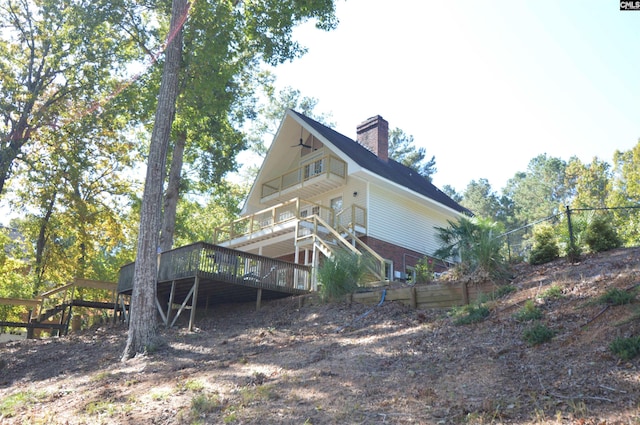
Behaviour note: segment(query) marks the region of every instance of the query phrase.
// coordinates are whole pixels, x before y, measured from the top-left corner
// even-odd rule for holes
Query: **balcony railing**
[[[214,234],[214,244],[218,244],[241,237],[250,235],[265,229],[268,229],[278,225],[296,221],[309,216],[316,215],[329,222],[333,222],[334,216],[334,212],[331,208],[315,203],[297,198],[291,200],[246,216],[216,228]]]
[[[335,227],[343,227],[353,233],[357,233],[364,232],[366,228],[367,218],[367,213],[366,209],[353,203],[350,208],[348,207],[337,213],[336,216]]]
[[[335,176],[344,179],[346,176],[347,164],[336,156],[330,155],[326,155],[302,166],[296,168],[263,184],[260,197],[264,198],[281,192],[287,189],[302,185],[306,182],[317,177],[324,175],[328,177]]]

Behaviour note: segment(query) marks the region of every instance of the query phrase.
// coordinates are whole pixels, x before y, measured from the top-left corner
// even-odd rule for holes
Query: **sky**
[[[640,138],[640,11],[619,11],[619,0],[422,0],[337,0],[338,29],[328,32],[317,30],[311,22],[295,29],[294,38],[309,49],[306,55],[272,69],[281,88],[288,86],[318,100],[316,113],[329,113],[336,130],[352,139],[356,139],[356,125],[370,117],[379,115],[389,122],[389,129],[398,128],[413,136],[417,147],[424,147],[428,157],[435,156],[437,171],[433,178],[435,186],[450,185],[461,193],[472,180],[487,179],[494,191],[500,192],[508,180],[518,172],[525,171],[530,160],[542,153],[568,161],[573,155],[588,164],[595,156],[611,164],[614,152],[632,149]]]
[[[618,0],[349,0],[337,0],[338,29],[327,32],[316,29],[312,22],[298,27],[293,37],[309,50],[307,55],[273,69],[280,87],[291,87],[319,101],[315,113],[329,113],[336,130],[351,138],[356,139],[356,126],[369,117],[380,115],[389,122],[390,129],[399,128],[413,137],[417,147],[424,147],[428,158],[435,155],[437,171],[432,180],[439,187],[449,185],[461,193],[472,180],[487,179],[494,191],[499,192],[516,172],[525,171],[530,160],[542,153],[568,161],[574,155],[587,164],[595,157],[611,163],[614,151],[634,148],[640,137],[640,11],[620,11]],[[8,223],[10,216],[6,207],[0,206],[0,223]]]

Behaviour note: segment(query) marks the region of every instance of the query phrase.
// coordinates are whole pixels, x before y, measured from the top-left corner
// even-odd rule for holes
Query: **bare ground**
[[[58,338],[0,343],[0,424],[379,424],[640,424],[640,360],[621,361],[608,347],[616,337],[640,336],[640,309],[637,302],[617,307],[599,303],[597,298],[612,288],[634,291],[640,283],[640,248],[618,250],[585,258],[577,265],[561,260],[542,266],[517,266],[512,284],[518,290],[489,304],[491,314],[483,323],[456,326],[449,310],[413,310],[392,301],[375,307],[356,304],[309,305],[299,308],[296,298],[267,303],[256,313],[252,304],[219,307],[197,321],[197,332],[186,332],[183,327],[161,331],[165,344],[155,352],[121,363],[127,333],[123,325],[99,327]],[[534,347],[526,343],[521,335],[531,324],[513,318],[529,298],[535,301],[543,313],[542,322],[556,332],[552,340]],[[563,296],[554,300],[539,298],[551,287],[560,288]]]

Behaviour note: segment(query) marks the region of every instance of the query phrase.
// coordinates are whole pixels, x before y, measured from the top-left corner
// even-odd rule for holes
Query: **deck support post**
[[[175,288],[176,282],[177,281],[173,280],[171,285],[171,289],[168,303],[165,327],[169,327],[170,318],[172,310],[173,302],[174,302]]]
[[[114,324],[114,326],[117,322],[118,308],[118,304],[120,296],[120,295],[118,292],[116,295],[115,293],[114,302],[113,315],[112,324]]]
[[[165,327],[168,322],[168,319],[164,313],[163,309],[157,296],[156,294],[155,300],[156,306],[158,311],[161,316],[163,323],[165,323]]]
[[[256,310],[260,310],[261,306],[262,289],[260,288],[259,287],[257,291],[256,304]]]
[[[120,298],[120,306],[122,310],[123,314],[123,320],[126,324],[127,326],[129,325],[130,317],[130,311],[127,310],[125,305],[124,298],[122,295]],[[131,304],[129,301],[129,306],[131,306]]]
[[[197,302],[197,298],[199,287],[199,277],[196,273],[195,280],[193,289],[192,300],[191,311],[188,329],[190,333],[193,329],[193,327],[195,320]]]

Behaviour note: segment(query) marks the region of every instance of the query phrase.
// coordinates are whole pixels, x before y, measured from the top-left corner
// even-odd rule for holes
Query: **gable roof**
[[[289,111],[295,115],[320,134],[360,166],[381,177],[435,201],[463,214],[472,215],[470,211],[459,204],[414,170],[390,158],[386,162],[380,159],[372,152],[357,142],[314,120],[293,110]]]

